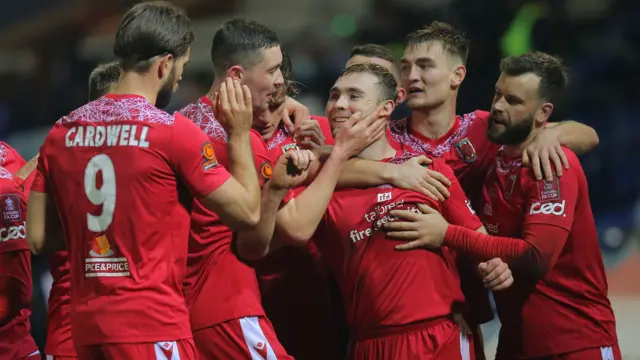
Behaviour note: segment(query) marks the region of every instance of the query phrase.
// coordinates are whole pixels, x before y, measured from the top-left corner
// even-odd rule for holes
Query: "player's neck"
[[[363,150],[358,156],[359,158],[363,159],[376,161],[388,158],[395,156],[396,150],[389,144],[386,134],[379,139]]]
[[[528,146],[534,141],[535,136],[535,132],[532,132],[525,141],[519,144],[515,145],[504,145],[503,150],[504,154],[509,158],[513,158],[520,157]]]
[[[143,74],[132,72],[124,72],[120,79],[111,92],[112,93],[117,95],[132,94],[141,96],[147,99],[150,103],[154,104],[156,103],[158,91]]]
[[[221,83],[221,81],[215,80],[212,85],[208,92],[204,95],[207,97],[211,100],[213,100],[214,94],[215,93],[219,91]]]
[[[437,139],[448,133],[454,125],[456,116],[455,100],[446,102],[437,107],[432,108],[418,109],[412,111],[411,120],[411,129],[430,139]]]

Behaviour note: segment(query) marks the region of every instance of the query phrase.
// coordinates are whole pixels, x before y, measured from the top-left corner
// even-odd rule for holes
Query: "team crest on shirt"
[[[20,197],[16,194],[8,194],[0,196],[0,202],[2,206],[2,210],[3,220],[6,223],[20,221],[22,216],[20,206]]]
[[[298,150],[299,150],[297,144],[293,143],[282,146],[281,148],[283,152],[283,154],[289,151]]]
[[[85,277],[121,277],[130,276],[130,271],[128,262],[126,258],[117,256],[112,248],[109,240],[106,235],[102,235],[95,238],[88,253],[89,257],[85,258]]]
[[[477,159],[477,155],[475,149],[468,138],[466,137],[455,143],[455,147],[458,154],[462,160],[466,163],[472,163]]]
[[[271,178],[273,171],[273,169],[271,163],[267,161],[266,161],[261,164],[260,169],[260,176],[265,180],[267,180]]]
[[[218,164],[212,144],[208,141],[203,145],[202,152],[203,161],[202,164],[204,170],[208,170],[214,167]]]

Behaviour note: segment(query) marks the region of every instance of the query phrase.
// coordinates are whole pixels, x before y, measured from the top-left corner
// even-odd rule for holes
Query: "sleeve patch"
[[[203,159],[202,164],[204,170],[208,170],[214,167],[218,164],[217,159],[215,155],[215,152],[211,143],[207,141],[203,146],[202,151],[202,155]]]
[[[267,161],[266,161],[262,163],[260,167],[260,174],[263,179],[267,180],[271,178],[273,171],[272,165]]]
[[[22,217],[20,205],[20,200],[19,195],[15,194],[9,194],[5,195],[0,195],[0,205],[2,208],[2,214],[4,223],[8,223],[18,221],[20,221]]]
[[[555,175],[551,181],[537,181],[538,192],[539,198],[541,202],[550,201],[560,200],[561,197],[560,192],[560,187],[559,178]]]

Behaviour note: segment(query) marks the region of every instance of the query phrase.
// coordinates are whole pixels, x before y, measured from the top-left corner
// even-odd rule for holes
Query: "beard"
[[[496,123],[497,117],[492,113],[488,118],[489,125],[487,129],[487,135],[492,142],[503,145],[517,145],[523,143],[529,136],[533,128],[534,120],[534,115],[530,114],[524,119],[513,122],[513,121],[506,125],[502,123],[498,125]],[[500,132],[494,127],[500,125],[504,126],[504,130]]]
[[[162,109],[168,106],[171,100],[174,90],[175,80],[176,77],[175,66],[172,70],[170,75],[168,79],[158,92],[156,100],[156,107]]]

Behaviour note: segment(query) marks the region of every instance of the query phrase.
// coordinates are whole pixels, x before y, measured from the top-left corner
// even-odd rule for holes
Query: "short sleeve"
[[[17,184],[10,179],[0,179],[0,211],[1,215],[0,222],[0,253],[4,253],[19,250],[30,250],[26,241],[26,202]]]
[[[471,229],[476,230],[482,226],[482,224],[472,207],[471,203],[465,194],[459,182],[455,177],[452,169],[447,165],[443,164],[433,169],[440,172],[444,175],[451,181],[451,185],[449,188],[450,196],[443,203],[443,210],[442,214],[449,223]]]
[[[42,193],[47,193],[47,171],[48,163],[47,154],[45,146],[46,144],[46,139],[44,144],[40,147],[40,155],[38,158],[38,163],[34,172],[35,173],[29,176],[32,177],[32,183],[29,191],[34,191]]]
[[[231,175],[217,159],[214,148],[208,136],[196,125],[178,113],[175,113],[175,121],[173,125],[169,158],[172,166],[193,195],[199,198],[203,197],[215,190],[230,179]]]
[[[564,171],[562,176],[558,177],[554,174],[553,178],[550,182],[545,180],[535,181],[531,175],[526,190],[528,199],[525,210],[525,228],[527,224],[541,223],[558,226],[570,232],[573,223],[579,188],[578,175],[574,167],[580,167],[579,163],[575,164],[570,162],[570,169]]]
[[[0,165],[8,170],[11,174],[15,174],[20,168],[26,164],[26,162],[24,159],[17,151],[7,144],[3,142],[0,142]]]

